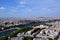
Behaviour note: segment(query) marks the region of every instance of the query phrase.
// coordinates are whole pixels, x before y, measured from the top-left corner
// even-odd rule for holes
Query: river
[[[12,30],[8,30],[0,32],[0,37],[6,36],[10,34],[12,32],[18,30],[16,29],[10,29]]]
[[[28,27],[26,26],[23,27],[17,28],[12,28],[2,31],[0,31],[0,37],[6,36],[12,33],[12,32],[22,28]]]

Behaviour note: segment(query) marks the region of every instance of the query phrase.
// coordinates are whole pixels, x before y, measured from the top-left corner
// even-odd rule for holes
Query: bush
[[[57,36],[55,39],[54,37],[54,40],[58,40]]]
[[[54,40],[52,38],[48,38],[50,40]]]
[[[8,36],[4,36],[6,37],[1,37],[0,40],[8,40]]]
[[[23,40],[33,40],[33,37],[27,36],[23,38],[25,39]]]
[[[53,26],[50,24],[43,24],[47,26]]]

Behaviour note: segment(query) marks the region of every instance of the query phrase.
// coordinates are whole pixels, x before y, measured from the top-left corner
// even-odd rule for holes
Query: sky
[[[19,17],[26,18],[27,17],[29,18],[32,17],[30,18],[35,17],[60,17],[60,0],[0,0],[0,17]]]

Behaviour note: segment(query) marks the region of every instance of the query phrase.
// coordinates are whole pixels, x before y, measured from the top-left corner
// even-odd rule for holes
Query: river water
[[[12,30],[8,30],[0,32],[0,37],[6,36],[10,34],[14,31],[19,30],[17,29],[10,29]],[[28,26],[21,26],[20,29],[22,28],[26,28]]]
[[[10,33],[11,35],[11,32],[18,30],[16,29],[11,29],[13,30],[8,30],[0,32],[0,37],[9,35]]]

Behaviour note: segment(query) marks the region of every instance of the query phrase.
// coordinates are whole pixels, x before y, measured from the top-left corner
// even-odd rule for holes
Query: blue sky
[[[24,17],[22,18],[27,17],[60,17],[60,0],[0,0],[0,17]]]

